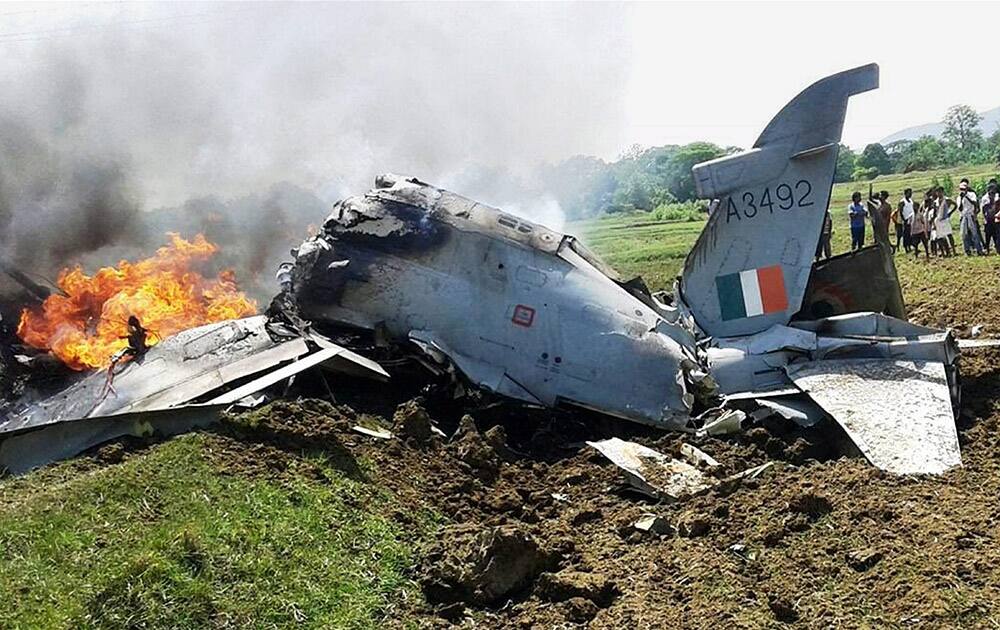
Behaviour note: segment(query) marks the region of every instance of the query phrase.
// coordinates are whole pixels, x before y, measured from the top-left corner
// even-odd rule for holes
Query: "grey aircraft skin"
[[[958,345],[949,332],[907,323],[887,242],[814,265],[813,258],[830,195],[848,97],[878,87],[878,67],[873,64],[826,77],[797,95],[767,126],[751,150],[694,166],[693,173],[700,198],[713,199],[708,223],[688,257],[671,297],[650,294],[639,281],[624,282],[575,238],[412,178],[383,174],[369,193],[338,202],[319,233],[299,245],[276,303],[291,305],[295,319],[371,331],[376,339],[410,349],[432,370],[451,373],[456,381],[528,404],[556,408],[582,408],[666,429],[694,432],[723,417],[776,413],[804,425],[835,421],[874,465],[895,473],[937,473],[962,463],[953,416],[958,400]],[[66,406],[44,401],[0,422],[0,438],[67,421]],[[196,396],[158,393],[145,412],[183,409],[188,403],[233,402],[236,397],[198,391]],[[347,364],[357,371],[362,359],[313,332],[305,332],[312,348],[351,357]],[[96,418],[125,412],[130,406],[104,401]],[[368,362],[362,371],[377,376],[379,367]],[[183,362],[184,356],[161,353],[164,359]],[[138,383],[143,366],[136,365],[131,379]],[[293,356],[262,342],[270,352]]]
[[[836,408],[839,421],[872,462],[895,472],[939,472],[960,463],[951,399],[957,396],[957,347],[950,334],[880,314],[850,311],[849,304],[826,305],[830,317],[819,320],[796,319],[809,289],[814,254],[830,195],[848,97],[878,87],[878,67],[872,64],[827,77],[804,90],[770,122],[751,150],[693,167],[699,197],[716,200],[705,229],[689,255],[669,305],[634,284],[624,283],[574,238],[414,179],[384,174],[368,194],[338,201],[320,233],[299,246],[292,274],[294,295],[304,318],[377,330],[395,341],[409,341],[475,385],[510,398],[551,407],[577,406],[667,429],[693,430],[699,422],[690,415],[698,397],[722,399],[724,408],[752,407],[766,401],[811,425]],[[908,422],[885,423],[883,409],[870,405],[871,414],[855,412],[819,390],[849,391],[851,378],[860,378],[904,414],[915,413],[931,426],[925,430]],[[901,384],[916,374],[937,393],[919,412]],[[885,293],[900,292],[890,257],[866,255],[884,268],[871,279],[889,279]],[[860,255],[853,274],[870,272],[871,261]]]

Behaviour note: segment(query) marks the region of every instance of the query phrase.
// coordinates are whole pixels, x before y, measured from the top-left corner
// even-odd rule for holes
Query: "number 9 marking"
[[[779,208],[783,210],[788,210],[792,208],[794,202],[792,190],[790,186],[786,184],[780,184],[776,189],[776,197],[783,203],[779,203]],[[788,202],[786,206],[784,202]]]

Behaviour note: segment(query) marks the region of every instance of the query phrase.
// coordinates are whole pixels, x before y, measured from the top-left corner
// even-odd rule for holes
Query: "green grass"
[[[412,587],[403,574],[412,561],[407,537],[380,514],[389,499],[364,483],[350,480],[319,457],[309,461],[323,472],[324,481],[291,473],[277,481],[224,473],[208,460],[212,436],[194,434],[171,440],[117,465],[82,472],[66,463],[0,484],[0,628],[166,628],[303,626],[350,628],[376,627]]]
[[[674,278],[680,273],[685,257],[704,226],[704,221],[690,222],[655,221],[645,212],[623,215],[616,215],[596,220],[571,223],[565,231],[577,235],[625,278],[641,275],[652,290],[671,290]],[[905,188],[913,188],[915,198],[920,199],[935,176],[951,175],[956,185],[961,177],[968,177],[972,180],[990,178],[998,169],[989,165],[975,165],[934,171],[918,172],[880,177],[871,182],[875,191],[887,190],[894,204],[900,198]],[[850,241],[849,223],[847,211],[852,192],[859,191],[867,198],[868,182],[848,182],[833,185],[830,205],[834,223],[833,248],[835,253],[849,250]],[[954,216],[953,225],[957,236],[958,218]],[[869,244],[872,238],[870,225],[867,236]]]

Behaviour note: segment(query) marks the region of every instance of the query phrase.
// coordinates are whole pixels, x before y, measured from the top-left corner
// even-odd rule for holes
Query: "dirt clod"
[[[852,569],[858,572],[863,572],[869,570],[882,560],[883,555],[880,551],[872,549],[862,549],[849,552],[846,557],[847,563]]]
[[[556,602],[569,600],[575,598],[584,598],[603,608],[608,607],[619,593],[618,587],[604,576],[600,574],[569,570],[565,570],[557,573],[544,573],[539,577],[536,589],[539,596],[544,600]]]
[[[457,439],[452,442],[458,458],[470,467],[476,476],[485,483],[492,483],[498,477],[500,468],[500,459],[496,451],[484,438],[476,428],[472,417],[467,415],[462,418]]]
[[[575,623],[585,623],[590,621],[595,617],[599,610],[598,606],[590,600],[582,597],[574,597],[566,601],[563,606],[565,617],[568,621]]]
[[[515,525],[506,525],[482,529],[477,526],[455,525],[442,528],[437,543],[426,555],[420,582],[428,601],[434,604],[452,604],[458,602],[479,606],[495,605],[527,589],[539,574],[558,565],[560,558],[556,553],[542,549],[537,540],[522,528]]]
[[[815,521],[833,511],[833,506],[829,499],[823,496],[808,492],[795,496],[789,503],[789,511],[803,515],[810,521]]]
[[[125,446],[119,442],[112,442],[98,449],[95,455],[97,459],[103,463],[110,464],[120,463],[124,459],[126,452]]]
[[[777,621],[788,623],[796,622],[799,618],[799,615],[790,601],[783,597],[774,595],[768,595],[768,606]]]
[[[711,530],[711,521],[702,515],[694,513],[684,513],[678,521],[676,528],[679,535],[686,538],[694,538],[706,535]]]
[[[396,432],[421,444],[429,442],[433,434],[431,418],[425,409],[415,400],[410,400],[398,406],[394,415],[393,420]]]

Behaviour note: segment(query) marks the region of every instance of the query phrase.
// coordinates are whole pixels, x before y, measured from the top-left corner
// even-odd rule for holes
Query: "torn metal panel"
[[[792,321],[789,326],[797,329],[808,330],[821,335],[848,337],[879,338],[911,338],[943,332],[937,329],[912,323],[904,319],[875,312],[853,312],[809,321]]]
[[[263,316],[212,324],[187,330],[167,338],[149,349],[141,359],[124,364],[114,376],[112,392],[108,387],[107,371],[91,372],[58,394],[18,408],[0,421],[0,435],[65,421],[128,413],[132,406],[146,410],[162,408],[153,404],[142,404],[148,399],[163,398],[163,409],[174,403],[170,391],[176,388],[196,396],[203,393],[201,377],[210,382],[225,382],[240,377],[239,373],[224,370],[227,366],[280,346],[265,333]],[[303,347],[294,343],[290,348],[296,352]]]
[[[828,416],[825,411],[815,401],[800,393],[798,395],[780,396],[765,398],[756,398],[755,402],[762,407],[770,410],[776,414],[801,426],[806,428],[814,426]]]
[[[111,438],[128,434],[137,435],[147,418],[153,429],[169,435],[177,427],[194,426],[213,415],[207,411],[235,403],[299,371],[319,365],[382,379],[388,376],[383,369],[372,361],[324,339],[318,351],[303,338],[273,338],[267,334],[265,318],[260,316],[208,325],[182,332],[163,340],[138,359],[123,365],[110,382],[107,370],[90,373],[55,395],[22,405],[0,420],[0,459],[10,471],[20,471],[67,456]],[[256,375],[263,375],[203,405],[194,404],[231,384]],[[310,338],[314,341],[321,338],[314,334]]]
[[[679,499],[702,493],[714,485],[714,481],[692,465],[682,461],[673,459],[648,447],[616,438],[586,443],[593,447],[625,472],[631,484],[641,491],[656,498],[671,499]]]
[[[207,393],[220,388],[232,381],[270,369],[277,364],[295,359],[309,352],[306,343],[300,339],[294,339],[253,355],[222,366],[189,379],[175,386],[142,399],[121,408],[118,413],[169,408],[199,397]]]
[[[747,417],[746,413],[740,410],[729,410],[724,412],[716,418],[709,420],[696,432],[698,436],[714,435],[712,436],[734,433],[740,431],[743,423]]]
[[[334,348],[324,348],[314,353],[268,373],[252,381],[223,394],[208,401],[208,405],[228,405],[301,372],[331,359],[338,355],[339,350]]]
[[[814,264],[809,279],[797,318],[811,320],[865,311],[883,313],[901,319],[906,317],[905,308],[891,253],[885,251],[890,249],[880,244],[852,252],[844,253]]]
[[[327,368],[354,376],[359,376],[381,380],[389,380],[390,376],[383,367],[373,360],[336,344],[311,330],[307,337],[321,348],[334,348],[340,350],[333,358],[322,366]]]
[[[724,401],[735,401],[760,398],[765,397],[773,397],[799,394],[802,392],[796,387],[792,386],[773,390],[751,391],[745,391],[724,395]]]
[[[44,426],[36,430],[11,436],[0,441],[0,470],[13,474],[21,474],[52,462],[72,457],[89,448],[126,435],[138,437],[159,436],[172,436],[210,425],[218,419],[218,412],[222,407],[192,406],[179,409],[127,414],[117,416],[88,419],[84,422],[66,422]]]
[[[867,360],[831,360],[790,365],[786,368],[790,377],[838,422],[870,462],[879,468],[897,474],[939,474],[962,463],[948,382],[943,364],[934,362]]]

